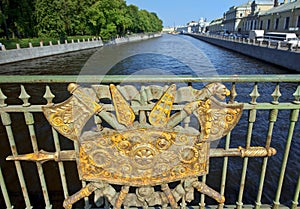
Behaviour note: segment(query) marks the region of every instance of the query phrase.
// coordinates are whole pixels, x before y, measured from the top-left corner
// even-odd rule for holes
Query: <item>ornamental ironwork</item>
[[[15,157],[11,156],[6,159],[11,160],[27,160],[43,162],[50,160],[62,161],[71,159],[76,160],[80,179],[89,183],[79,191],[64,200],[63,207],[70,209],[75,202],[94,193],[96,205],[102,197],[106,197],[114,208],[128,207],[133,206],[146,208],[150,206],[160,205],[165,209],[169,204],[173,208],[178,208],[177,203],[182,199],[190,203],[194,198],[194,189],[213,198],[220,203],[224,203],[225,198],[216,191],[204,183],[199,181],[198,177],[209,173],[209,158],[213,156],[238,156],[245,157],[270,156],[276,153],[275,148],[250,147],[227,150],[217,149],[213,152],[210,146],[212,141],[218,140],[229,133],[237,124],[242,114],[244,104],[236,103],[224,103],[225,98],[231,93],[222,83],[210,83],[200,90],[189,87],[177,88],[175,84],[163,87],[154,85],[144,86],[139,90],[134,86],[96,85],[89,87],[81,87],[73,82],[67,87],[72,96],[63,103],[43,106],[43,111],[50,124],[61,134],[79,145],[79,151],[61,151],[57,153],[49,153],[43,150],[37,153],[32,153]],[[86,125],[93,116],[98,118],[94,128],[86,131]],[[192,116],[197,120],[197,127],[189,126],[189,121]],[[173,182],[178,182],[172,190],[168,185]],[[121,185],[121,190],[117,191],[113,185]],[[154,189],[155,186],[160,186],[160,190]],[[102,102],[103,98],[111,102]],[[128,189],[134,188],[133,192]]]

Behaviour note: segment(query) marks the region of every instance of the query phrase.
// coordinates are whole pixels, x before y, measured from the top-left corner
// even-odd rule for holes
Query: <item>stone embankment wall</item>
[[[124,37],[117,38],[107,43],[110,44],[120,44],[132,42],[137,41],[145,40],[153,38],[159,37],[162,35],[159,33],[155,34],[143,34],[135,35]]]
[[[275,48],[268,46],[262,46],[258,43],[257,45],[242,41],[225,40],[220,38],[212,37],[203,35],[193,34],[187,34],[200,40],[222,47],[227,49],[232,50],[251,57],[267,62],[286,68],[292,70],[300,72],[300,63],[299,65],[300,57],[300,52],[288,50],[289,49],[281,49]]]
[[[32,59],[49,56],[72,52],[100,47],[104,45],[101,40],[96,39],[94,40],[90,40],[80,41],[69,43],[60,44],[47,46],[42,45],[38,47],[22,48],[17,49],[7,50],[0,51],[0,65],[10,63],[27,60]],[[144,34],[136,35],[125,37],[117,38],[107,43],[109,44],[118,44],[131,42],[136,41],[144,40],[161,36],[159,32],[158,34]]]
[[[101,40],[93,40],[91,41],[85,41],[73,43],[67,43],[54,45],[35,47],[26,48],[14,49],[2,51],[0,51],[0,64],[5,64],[15,62],[32,59],[49,56],[66,53],[76,51],[94,48],[103,46],[103,44]]]

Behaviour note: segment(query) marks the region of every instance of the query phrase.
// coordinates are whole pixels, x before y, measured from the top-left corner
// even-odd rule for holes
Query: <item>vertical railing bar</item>
[[[7,134],[11,150],[13,156],[17,156],[18,155],[12,129],[11,126],[11,119],[9,114],[5,112],[2,112],[1,114],[2,122],[5,127]],[[26,207],[26,209],[30,209],[32,208],[29,197],[25,181],[21,165],[20,161],[14,161],[17,172],[17,173],[21,187]]]
[[[239,191],[238,200],[236,203],[236,207],[237,209],[241,209],[243,205],[243,201],[242,203],[244,191],[245,186],[247,169],[248,163],[248,157],[245,157],[243,163],[242,173],[241,176],[240,187]],[[251,140],[252,136],[253,126],[256,119],[256,109],[251,109],[253,110],[249,110],[248,124],[248,128],[247,132],[245,148],[249,148],[251,144]],[[250,92],[251,101],[250,103],[254,105],[258,104],[257,103],[257,99],[260,95],[258,91],[258,86],[257,82],[255,82],[254,87],[251,93]]]
[[[200,208],[201,209],[205,209],[205,196],[202,192],[201,194],[200,205],[199,204]],[[206,182],[206,179],[207,175],[203,175],[202,177],[202,181],[205,185]]]
[[[186,202],[186,198],[185,194],[183,194],[181,199],[180,208],[182,209],[186,209],[187,207],[185,206],[187,206]],[[185,185],[184,184],[184,181],[182,180],[181,179],[181,184]]]
[[[223,168],[222,173],[221,184],[220,193],[223,197],[225,193],[226,181],[227,174],[228,162],[228,157],[224,157],[223,164]],[[230,146],[231,132],[229,132],[226,137],[225,146],[225,150],[228,150]],[[218,209],[222,209],[224,207],[224,203],[222,203],[218,205]]]
[[[85,207],[85,209],[90,209],[91,207],[91,205],[89,203],[89,199],[88,197],[84,197]],[[79,143],[76,141],[74,141],[74,148],[76,153],[79,153]],[[86,181],[82,180],[81,179],[82,184],[82,188],[84,188],[86,185]],[[77,165],[79,163],[79,159],[77,158],[76,157],[76,161]],[[79,169],[78,168],[78,173],[79,171],[80,172]],[[80,177],[80,173],[79,174]]]
[[[295,191],[294,198],[292,202],[291,209],[296,209],[299,202],[298,203],[299,198],[300,188],[300,176],[299,174],[297,185]]]
[[[66,178],[64,167],[64,165],[62,161],[58,161],[58,165],[59,169],[60,177],[62,185],[64,196],[65,199],[69,196],[68,191],[67,183]],[[47,84],[45,93],[43,97],[47,100],[47,106],[52,106],[53,104],[53,102],[52,102],[55,96],[51,91],[50,87]],[[59,137],[57,132],[53,127],[51,128],[56,152],[59,153],[61,150],[59,139]]]
[[[27,108],[29,109],[25,111],[24,112],[25,122],[28,128],[29,133],[34,154],[38,154],[39,153],[37,141],[37,139],[34,128],[34,120],[33,115],[32,113],[28,111],[30,108],[30,101],[29,103],[30,96],[26,91],[24,86],[22,84],[21,86],[21,92],[19,96],[19,100],[20,99],[24,102],[22,106]],[[42,163],[37,161],[36,164],[40,182],[44,199],[45,203],[46,209],[50,209],[52,208],[49,197],[47,187],[43,170]]]
[[[143,105],[147,104],[147,97],[145,93],[145,86],[141,86],[141,91],[140,91],[141,93],[140,104]],[[147,112],[144,110],[140,110],[139,116],[139,120],[140,124],[145,125],[146,123]]]
[[[278,185],[276,194],[275,199],[273,203],[274,203],[272,208],[274,209],[278,209],[280,204],[279,200],[281,195],[281,193],[284,177],[285,172],[289,154],[291,143],[296,122],[298,121],[299,113],[299,109],[295,109],[297,110],[292,110],[290,118],[290,124],[288,132],[288,136],[287,138],[285,150],[282,162],[282,165],[278,182]]]
[[[42,164],[41,162],[36,162],[36,164],[38,172],[41,185],[43,193],[44,201],[45,201],[46,209],[50,209],[52,208],[49,197],[47,187],[44,173],[43,169]],[[27,124],[31,140],[33,151],[33,152],[37,154],[39,152],[37,143],[36,136],[33,124],[34,124],[34,121],[32,113],[26,112],[24,113],[25,117],[26,123]]]
[[[58,163],[60,175],[61,180],[62,184],[63,191],[64,193],[64,197],[65,199],[69,196],[68,191],[67,183],[66,178],[63,162],[59,161]],[[61,150],[59,140],[58,134],[56,130],[52,127],[52,133],[54,141],[55,147],[56,152],[60,152]]]
[[[6,186],[2,172],[1,167],[0,168],[0,183],[1,189],[4,199],[6,206],[7,209],[13,209],[13,206],[11,204],[7,190]]]
[[[266,172],[268,159],[268,156],[267,156],[263,158],[263,162],[262,167],[260,179],[258,192],[257,195],[257,199],[255,203],[255,209],[260,209],[261,205],[261,200],[263,189]],[[269,125],[268,130],[266,143],[265,147],[268,148],[270,147],[271,143],[272,136],[273,132],[274,125],[277,119],[278,112],[279,111],[274,109],[270,111],[269,121]]]
[[[220,195],[223,196],[224,196],[225,192],[226,182],[227,175],[228,163],[228,157],[224,157],[223,163],[222,174],[221,180]],[[237,96],[236,88],[236,84],[237,83],[233,82],[231,87],[230,94],[230,98],[229,103],[232,104],[233,104],[236,96]],[[224,150],[228,150],[230,146],[231,135],[231,131],[227,133],[225,144]],[[224,203],[222,203],[218,205],[218,209],[223,209],[224,207]]]
[[[84,197],[85,207],[83,208],[87,209],[90,209],[91,207],[91,205],[89,203],[89,198],[88,197]],[[82,181],[82,187],[86,187],[87,184],[86,181]]]
[[[243,198],[244,189],[245,185],[246,175],[248,163],[248,157],[245,157],[244,159],[242,171],[240,184],[240,188],[238,197],[238,201],[236,202],[237,208],[237,209],[241,209],[243,204],[242,200]],[[253,126],[255,121],[256,115],[256,111],[257,110],[253,109],[249,111],[249,119],[247,135],[246,142],[246,149],[250,147],[252,134]]]
[[[237,206],[237,209],[241,209],[243,204],[242,200],[243,198],[244,187],[245,187],[246,174],[248,163],[248,157],[245,157],[243,162],[242,175],[241,174],[240,188],[238,197],[238,201],[236,202]]]
[[[199,208],[201,209],[205,209],[205,195],[202,193],[201,192],[200,199]],[[202,181],[205,185],[206,181],[207,175],[206,174],[202,176]],[[188,86],[192,87],[192,82],[191,84],[189,81]]]

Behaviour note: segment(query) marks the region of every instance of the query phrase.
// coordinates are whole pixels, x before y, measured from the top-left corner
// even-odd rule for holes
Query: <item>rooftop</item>
[[[284,4],[282,4],[276,7],[274,7],[270,9],[265,11],[262,11],[258,14],[261,15],[266,15],[276,13],[282,12],[298,8],[300,8],[300,1],[298,0],[296,1]]]

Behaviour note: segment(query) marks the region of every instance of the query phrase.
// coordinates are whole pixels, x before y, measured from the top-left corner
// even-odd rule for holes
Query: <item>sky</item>
[[[170,26],[171,27],[173,26],[186,25],[186,23],[193,20],[197,21],[201,18],[205,18],[209,21],[218,18],[222,17],[224,12],[225,12],[232,6],[237,6],[242,4],[248,2],[248,0],[126,0],[127,5],[133,4],[139,7],[139,9],[144,9],[150,12],[155,12],[158,16],[163,22],[164,27]]]

